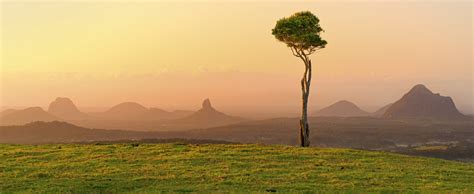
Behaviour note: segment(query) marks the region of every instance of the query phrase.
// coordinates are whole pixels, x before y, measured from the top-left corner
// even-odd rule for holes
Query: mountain
[[[387,110],[382,117],[385,118],[423,118],[446,119],[466,119],[467,117],[459,112],[456,107],[453,101],[450,97],[446,96],[442,96],[439,94],[435,94],[423,85],[419,84],[416,85],[407,93],[400,99],[391,106]]]
[[[377,117],[381,117],[390,107],[391,105],[392,107],[393,103],[389,103],[391,104],[388,104],[382,107],[376,111],[371,114],[372,116]]]
[[[346,117],[363,116],[367,116],[370,114],[369,113],[362,110],[356,105],[353,103],[345,100],[341,100],[327,107],[322,109],[315,113],[315,116],[331,116]]]
[[[206,127],[224,125],[235,123],[237,123],[245,120],[244,118],[238,117],[230,116],[224,113],[217,111],[214,107],[213,108],[209,99],[205,99],[202,104],[202,108],[194,113],[188,116],[181,119],[174,120],[173,123],[178,123],[189,124],[194,125],[200,127]]]
[[[69,98],[59,97],[49,104],[48,112],[55,116],[68,120],[77,120],[89,118],[87,114],[81,112]]]
[[[31,107],[22,110],[18,110],[5,115],[0,117],[0,125],[20,125],[28,123],[35,121],[48,121],[63,120],[43,110],[42,108],[38,107]]]
[[[137,119],[148,111],[148,108],[145,107],[137,103],[133,102],[125,102],[114,106],[102,114],[105,117],[109,119],[131,120],[133,120]]]

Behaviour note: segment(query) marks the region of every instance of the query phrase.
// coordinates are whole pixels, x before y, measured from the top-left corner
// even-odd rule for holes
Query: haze
[[[312,90],[310,106],[314,108],[325,106],[340,100],[349,100],[371,111],[400,98],[402,94],[418,83],[425,84],[442,95],[451,96],[460,110],[465,113],[473,113],[473,95],[472,23],[473,1],[416,2],[363,2],[359,1],[289,2],[274,4],[266,2],[168,2],[144,1],[132,3],[123,1],[23,2],[3,1],[1,5],[1,41],[0,106],[46,106],[58,96],[70,97],[80,107],[108,107],[126,101],[135,101],[144,105],[170,109],[198,109],[203,99],[209,97],[220,110],[236,114],[286,115],[297,114],[300,107],[300,94],[299,81],[302,74],[303,66],[284,44],[277,42],[271,34],[271,30],[278,19],[302,10],[308,10],[318,15],[325,31],[322,35],[328,42],[328,46],[312,57],[314,66]]]

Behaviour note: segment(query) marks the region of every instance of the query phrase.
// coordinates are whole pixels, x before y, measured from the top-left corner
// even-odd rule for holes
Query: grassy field
[[[0,193],[21,191],[48,192],[127,192],[172,191],[182,192],[193,191],[307,191],[311,190],[336,191],[463,191],[474,192],[474,164],[419,157],[406,156],[396,154],[345,149],[332,149],[302,148],[283,146],[238,145],[139,144],[81,145],[40,145],[36,146],[18,145],[0,145]]]

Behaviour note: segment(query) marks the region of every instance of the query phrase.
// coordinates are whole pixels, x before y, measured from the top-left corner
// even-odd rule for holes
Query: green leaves
[[[278,40],[287,44],[287,46],[292,48],[301,52],[305,51],[305,54],[310,54],[319,49],[324,48],[327,42],[320,37],[320,33],[324,31],[319,24],[319,19],[315,15],[308,11],[298,12],[287,18],[283,18],[277,21],[276,26],[272,29],[272,33]]]

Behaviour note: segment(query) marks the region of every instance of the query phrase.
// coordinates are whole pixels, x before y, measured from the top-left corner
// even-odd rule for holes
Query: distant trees
[[[310,145],[309,138],[309,127],[307,117],[307,107],[310,90],[312,67],[311,60],[308,56],[319,50],[326,47],[327,42],[320,37],[320,33],[324,31],[319,24],[319,20],[315,15],[308,11],[304,11],[296,13],[289,17],[278,20],[275,27],[272,30],[272,34],[280,41],[285,43],[291,50],[293,55],[299,58],[304,62],[305,70],[301,80],[302,100],[302,115],[300,121],[300,142],[302,147],[307,147]]]

